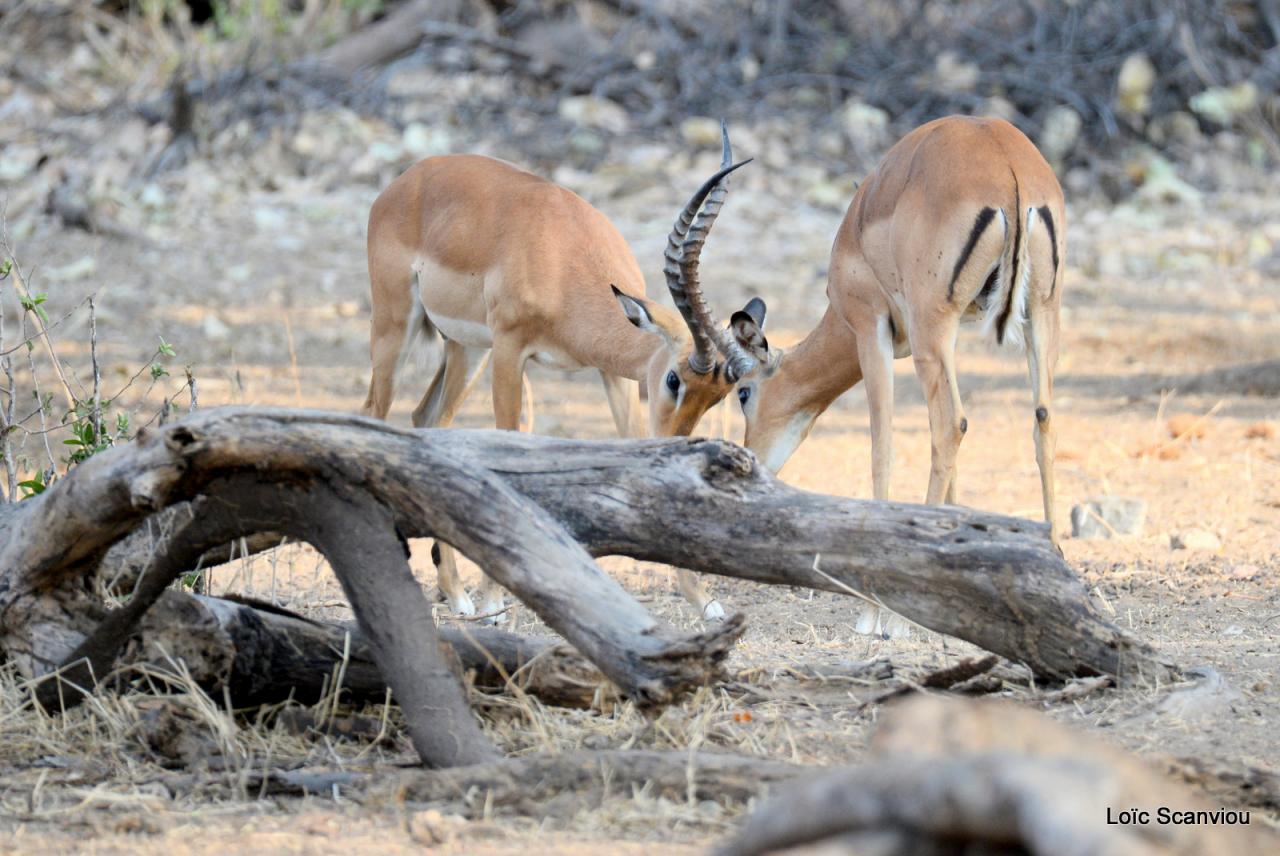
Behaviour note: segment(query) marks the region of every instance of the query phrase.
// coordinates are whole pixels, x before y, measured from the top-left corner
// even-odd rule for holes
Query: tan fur
[[[1005,276],[1017,259],[1019,282],[1000,283],[1001,300],[1013,288],[1009,326],[1017,324],[1025,337],[1034,398],[1031,413],[1042,407],[1048,418],[1034,422],[1045,514],[1057,543],[1053,477],[1052,373],[1056,362],[1062,271],[1065,258],[1065,208],[1060,186],[1044,158],[1021,132],[1003,120],[948,116],[919,127],[898,142],[859,187],[833,243],[827,292],[830,305],[820,325],[792,352],[772,356],[767,366],[739,383],[752,389],[745,413],[747,445],[775,468],[795,449],[798,413],[811,424],[846,388],[865,380],[872,433],[874,494],[887,500],[891,465],[892,359],[911,354],[929,407],[932,460],[927,502],[956,502],[955,459],[966,425],[955,374],[954,351],[958,326],[963,316],[975,314],[973,306],[993,268]],[[1057,242],[1057,272],[1045,222],[1038,216],[1017,247],[1011,242],[1017,216],[1026,230],[1029,209],[1044,207],[1051,213]],[[997,212],[975,243],[949,297],[947,290],[979,213],[986,207]]]
[[[603,214],[571,191],[505,162],[477,155],[448,155],[420,161],[395,180],[373,203],[368,226],[368,258],[371,287],[371,351],[373,374],[363,412],[384,419],[392,405],[396,368],[408,339],[406,328],[416,300],[425,310],[426,323],[446,336],[445,359],[413,418],[416,425],[444,425],[452,419],[491,347],[493,406],[497,428],[518,430],[522,412],[521,394],[526,362],[532,360],[564,369],[593,368],[600,371],[615,422],[623,436],[643,435],[637,381],[646,380],[650,394],[649,434],[660,436],[691,434],[702,415],[731,389],[721,373],[696,374],[687,364],[693,345],[687,326],[676,311],[644,300],[644,277],[625,239]],[[625,316],[611,290],[612,284],[642,305],[660,335],[639,330]],[[457,580],[451,555],[443,557],[441,585],[453,601],[469,604]],[[710,600],[695,577],[681,583],[701,610]],[[670,370],[680,377],[682,393],[678,405],[663,381]]]

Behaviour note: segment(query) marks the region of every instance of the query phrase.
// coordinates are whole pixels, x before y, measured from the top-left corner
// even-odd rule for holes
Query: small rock
[[[681,137],[688,144],[698,148],[719,147],[721,142],[721,126],[719,121],[709,117],[690,117],[682,122],[680,128]]]
[[[1039,142],[1041,151],[1050,163],[1060,163],[1077,143],[1082,129],[1083,123],[1078,112],[1066,105],[1058,105],[1050,110],[1044,120]]]
[[[617,103],[605,98],[584,95],[565,98],[561,100],[558,110],[560,116],[581,126],[602,130],[615,134],[624,134],[629,126],[629,120],[626,110]]]
[[[860,101],[851,99],[843,106],[840,117],[842,126],[846,135],[854,146],[865,152],[875,152],[889,142],[889,114],[883,110]]]
[[[980,77],[980,69],[976,64],[964,61],[958,54],[952,51],[944,51],[936,57],[934,71],[938,86],[942,91],[951,92],[971,92],[976,86]]]
[[[1018,112],[1014,104],[1004,97],[998,96],[991,96],[985,100],[982,112],[988,116],[1012,122],[1017,116]]]
[[[224,340],[229,336],[231,331],[227,324],[213,314],[207,314],[203,319],[201,323],[201,330],[204,337],[211,341],[219,341]]]
[[[1135,53],[1127,56],[1121,67],[1118,78],[1116,108],[1119,113],[1132,117],[1144,117],[1150,112],[1150,93],[1156,80],[1156,69],[1148,57],[1142,53]]]
[[[1189,105],[1192,111],[1203,118],[1223,126],[1229,126],[1242,115],[1255,109],[1258,103],[1258,89],[1252,82],[1247,81],[1228,87],[1212,87],[1192,97]]]
[[[1260,577],[1262,571],[1261,567],[1255,564],[1244,563],[1235,565],[1227,575],[1229,579],[1240,580],[1252,580]]]
[[[842,210],[852,196],[852,187],[846,187],[843,183],[825,180],[819,180],[808,187],[805,196],[807,201],[815,206],[837,210]]]
[[[288,223],[288,217],[284,212],[277,208],[266,206],[257,206],[252,213],[254,223],[257,228],[264,231],[274,231],[282,228]]]
[[[1103,539],[1118,536],[1137,536],[1142,534],[1147,508],[1146,502],[1139,499],[1109,496],[1094,498],[1072,508],[1071,517],[1073,537],[1083,539]]]
[[[419,159],[450,152],[454,143],[447,129],[436,126],[428,126],[419,122],[413,122],[406,127],[402,136],[402,144],[405,151]],[[385,148],[385,154],[393,156],[393,146]]]
[[[1141,199],[1150,202],[1196,204],[1201,200],[1201,192],[1176,175],[1175,167],[1165,158],[1152,154],[1142,164],[1135,167],[1142,177],[1142,182],[1136,194]]]
[[[1170,536],[1170,545],[1172,550],[1184,550],[1218,552],[1222,547],[1222,541],[1214,533],[1201,529],[1190,529],[1180,533],[1175,533]]]
[[[168,204],[168,197],[164,190],[157,183],[147,183],[139,195],[139,202],[145,207],[152,210],[160,209],[164,207]]]
[[[1161,146],[1171,143],[1175,143],[1189,147],[1197,147],[1204,143],[1204,137],[1197,119],[1186,111],[1174,111],[1152,119],[1147,126],[1147,136],[1154,143]]]

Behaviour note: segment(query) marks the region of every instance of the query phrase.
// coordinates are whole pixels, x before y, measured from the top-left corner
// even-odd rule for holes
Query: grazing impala
[[[1051,168],[1023,133],[1003,120],[948,116],[917,128],[896,144],[858,189],[835,239],[829,266],[828,307],[817,327],[794,349],[770,354],[761,323],[748,312],[737,312],[731,321],[735,336],[762,365],[739,381],[738,394],[746,422],[745,442],[771,470],[778,470],[808,434],[817,417],[844,391],[865,379],[870,418],[874,497],[889,498],[894,359],[912,355],[928,406],[931,440],[931,469],[926,502],[956,502],[956,454],[968,427],[956,381],[954,353],[959,321],[980,318],[997,343],[1025,344],[1033,396],[1034,438],[1045,515],[1055,544],[1059,541],[1054,509],[1052,379],[1057,356],[1065,219],[1063,194]]]
[[[519,428],[524,367],[529,360],[561,370],[593,368],[599,372],[618,432],[624,436],[643,436],[637,380],[646,379],[649,392],[649,433],[657,436],[688,435],[708,409],[721,401],[751,362],[727,330],[717,327],[700,291],[697,274],[700,251],[727,192],[726,176],[734,170],[727,133],[723,135],[724,166],[689,199],[669,237],[664,272],[679,313],[643,299],[645,280],[625,239],[603,214],[571,191],[497,159],[470,155],[440,156],[420,161],[392,183],[375,201],[369,219],[368,246],[372,313],[371,350],[373,373],[364,413],[385,419],[391,405],[397,371],[415,340],[438,333],[444,340],[443,359],[413,417],[414,426],[448,426],[491,350],[493,408],[498,429]],[[442,544],[434,553],[442,591],[456,613],[474,614],[474,607],[459,579],[452,551]],[[681,591],[706,619],[725,615],[691,572],[678,574]],[[485,578],[485,613],[501,608],[501,589]]]

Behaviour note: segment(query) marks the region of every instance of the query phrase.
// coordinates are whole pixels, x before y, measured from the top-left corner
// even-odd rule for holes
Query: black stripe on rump
[[[1051,245],[1052,259],[1052,276],[1049,296],[1052,297],[1056,284],[1056,278],[1059,262],[1059,252],[1056,237],[1056,227],[1048,205],[1038,207],[1039,216],[1044,220]]]
[[[997,345],[1002,345],[1005,328],[1012,311],[1014,294],[1018,286],[1018,263],[1019,251],[1022,235],[1022,215],[1019,190],[1015,175],[1014,179],[1015,201],[1014,211],[1015,227],[1010,275],[1005,303],[997,320],[996,327],[996,337]]]
[[[992,220],[996,212],[992,207],[984,207],[978,214],[964,247],[954,267],[948,290],[948,300],[953,299],[956,282],[983,232]]]

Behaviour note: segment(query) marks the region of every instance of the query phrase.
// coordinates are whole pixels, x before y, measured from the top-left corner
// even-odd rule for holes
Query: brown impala
[[[598,369],[618,432],[624,436],[642,436],[638,381],[645,379],[649,393],[649,433],[656,436],[686,435],[755,363],[726,331],[717,325],[699,289],[698,264],[701,248],[727,194],[727,175],[744,164],[732,165],[728,135],[723,133],[723,167],[697,191],[682,210],[669,237],[664,272],[679,313],[644,299],[644,277],[625,239],[602,213],[567,189],[497,159],[473,155],[439,156],[420,161],[397,179],[374,201],[367,232],[372,309],[371,350],[373,373],[364,413],[384,419],[391,405],[397,372],[416,338],[442,336],[443,360],[412,418],[415,426],[446,426],[453,420],[463,399],[491,352],[493,409],[498,429],[518,429],[521,420],[523,376],[527,360],[563,370]],[[456,612],[473,615],[475,609],[459,579],[452,550],[442,544],[436,556],[441,589]],[[680,591],[708,619],[725,615],[691,572],[679,571]],[[502,591],[486,577],[484,613],[500,610]]]
[[[780,468],[808,434],[818,416],[843,392],[865,379],[870,418],[875,498],[888,499],[892,455],[893,359],[912,355],[928,406],[931,440],[931,465],[927,503],[956,502],[956,456],[968,427],[955,376],[955,344],[960,321],[980,318],[997,344],[1012,343],[1026,348],[1033,398],[1034,438],[1045,516],[1057,545],[1053,469],[1055,438],[1051,401],[1053,373],[1057,358],[1065,218],[1063,194],[1053,172],[1034,145],[1010,123],[996,119],[948,117],[925,124],[899,141],[859,187],[836,236],[830,259],[827,309],[819,325],[791,350],[769,352],[762,325],[747,312],[736,313],[731,322],[735,336],[762,365],[739,381],[738,394],[746,422],[745,442],[772,471]],[[866,613],[859,629],[867,630],[875,623],[875,610]]]

